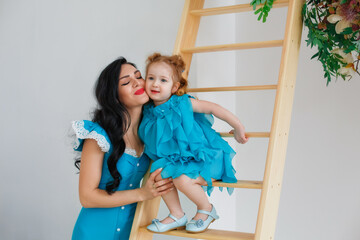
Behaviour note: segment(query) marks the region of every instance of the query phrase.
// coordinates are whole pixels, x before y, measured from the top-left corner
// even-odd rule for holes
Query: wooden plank
[[[237,183],[226,183],[219,181],[217,181],[213,182],[213,186],[220,187],[226,187],[239,188],[256,189],[262,189],[262,181],[241,180],[238,180]]]
[[[198,30],[200,22],[200,17],[189,14],[191,10],[195,10],[202,9],[204,5],[204,0],[186,0],[182,14],[182,18],[181,19],[177,36],[174,49],[173,54],[180,54],[183,58],[186,65],[185,70],[183,73],[184,78],[188,80],[188,76],[192,58],[192,53],[184,53],[180,50],[186,48],[191,48],[195,46]]]
[[[246,135],[246,137],[253,138],[269,138],[270,136],[270,132],[247,132]],[[219,134],[223,137],[233,137],[234,135],[232,133],[224,132],[219,132]]]
[[[195,16],[207,16],[225,14],[237,13],[244,12],[253,11],[253,7],[248,3],[246,4],[241,4],[229,6],[219,7],[194,10],[189,13]],[[284,7],[288,6],[289,1],[287,0],[276,0],[273,4],[273,8],[277,8]],[[256,9],[257,9],[261,6],[263,6],[263,4],[259,5],[258,5]]]
[[[162,235],[166,235],[173,236],[190,238],[197,239],[220,240],[218,239],[225,240],[253,240],[254,238],[254,234],[250,233],[237,232],[211,229],[208,229],[204,232],[195,234],[186,232],[186,230],[173,230],[168,232],[162,233],[160,234]],[[140,228],[140,232],[149,232],[145,227],[141,227],[143,228]]]
[[[261,195],[255,235],[255,240],[269,240],[274,239],[282,181],[290,124],[292,107],[293,103],[294,89],[296,78],[298,59],[301,38],[302,26],[301,10],[305,0],[290,0],[285,33],[284,46],[282,50],[282,55],[279,74],[278,87],[275,103],[270,136],[264,177],[263,188]]]
[[[188,92],[210,92],[229,91],[238,91],[257,90],[268,90],[277,89],[277,85],[259,85],[257,86],[238,86],[224,87],[220,87],[202,88],[192,88],[188,89]]]
[[[135,240],[152,239],[153,235],[151,232],[143,232],[139,231],[140,226],[142,226],[146,225],[150,223],[152,219],[156,218],[159,209],[161,197],[158,197],[151,200],[140,202],[137,205],[132,227],[129,239],[131,240]],[[150,168],[149,168],[143,179],[142,184],[143,187],[150,175]]]
[[[220,45],[204,46],[196,47],[182,48],[181,51],[182,54],[193,53],[202,53],[207,52],[226,51],[236,50],[251,49],[264,48],[275,47],[281,47],[283,44],[283,40],[271,40],[269,41],[251,42],[245,43],[225,44]]]

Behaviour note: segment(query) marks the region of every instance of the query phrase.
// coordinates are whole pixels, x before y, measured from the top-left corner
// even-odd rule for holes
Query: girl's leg
[[[172,215],[178,219],[182,218],[184,215],[180,202],[177,189],[175,187],[173,190],[162,196],[163,199],[169,210]],[[169,217],[167,217],[161,221],[161,223],[166,224],[173,222],[175,221],[171,218]],[[160,175],[160,174],[156,177],[155,181],[158,181],[162,179]]]
[[[209,213],[212,209],[212,205],[210,203],[206,194],[202,188],[201,185],[207,185],[205,180],[201,177],[200,177],[196,179],[192,179],[189,177],[185,175],[181,175],[181,176],[175,179],[173,179],[173,182],[176,188],[185,194],[190,200],[196,204],[198,210],[202,210],[209,211]],[[197,213],[194,218],[194,220],[203,219],[201,220],[206,220],[208,216],[208,215],[201,213]]]

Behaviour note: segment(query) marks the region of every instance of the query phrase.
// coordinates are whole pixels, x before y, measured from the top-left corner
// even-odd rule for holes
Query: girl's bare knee
[[[208,186],[208,184],[203,177],[199,176],[198,178],[194,180],[195,183],[203,186]],[[216,179],[211,178],[212,182],[216,181]]]
[[[183,175],[180,176],[174,179],[173,178],[173,182],[175,186],[175,187],[181,191],[182,191],[182,187],[185,186],[186,186],[187,183],[188,185],[191,180],[192,179],[187,176],[183,174]]]

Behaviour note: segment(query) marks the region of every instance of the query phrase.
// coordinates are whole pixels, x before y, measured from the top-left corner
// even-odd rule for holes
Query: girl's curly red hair
[[[181,96],[187,92],[188,81],[184,78],[183,78],[182,74],[185,69],[185,63],[180,55],[174,55],[170,56],[162,55],[159,53],[155,53],[150,56],[147,59],[146,64],[147,62],[146,71],[146,75],[148,74],[148,70],[150,65],[157,62],[163,62],[167,64],[172,68],[173,72],[173,77],[174,81],[181,83],[178,89],[174,94]]]

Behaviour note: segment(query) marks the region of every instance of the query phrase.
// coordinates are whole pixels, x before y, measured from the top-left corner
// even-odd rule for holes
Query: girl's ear
[[[175,83],[174,83],[171,91],[173,95],[176,91],[177,91],[180,85],[180,84],[181,83],[177,82]]]

